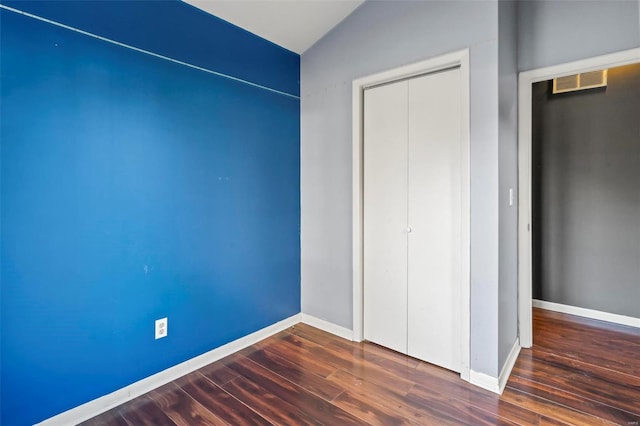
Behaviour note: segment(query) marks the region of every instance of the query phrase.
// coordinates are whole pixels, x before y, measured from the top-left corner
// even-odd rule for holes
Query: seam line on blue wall
[[[97,39],[139,52],[145,54],[181,65],[208,73],[217,76],[228,79],[254,87],[292,98],[300,100],[299,96],[295,95],[265,86],[235,77],[230,75],[215,71],[179,60],[159,54],[143,49],[123,43],[95,34],[64,24],[36,15],[1,4],[0,8],[12,12],[47,23]]]

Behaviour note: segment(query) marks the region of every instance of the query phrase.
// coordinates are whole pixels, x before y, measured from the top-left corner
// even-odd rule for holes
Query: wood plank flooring
[[[387,425],[611,425],[640,426],[640,330],[538,309],[534,309],[534,348],[522,350],[504,394],[499,396],[468,384],[451,372],[369,343],[358,344],[331,335],[304,324],[300,324],[87,421],[85,425]]]

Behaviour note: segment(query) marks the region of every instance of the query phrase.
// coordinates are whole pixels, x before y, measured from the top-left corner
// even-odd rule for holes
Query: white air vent
[[[595,71],[557,78],[553,80],[553,92],[554,94],[601,87],[605,87],[607,84],[607,70],[601,70]]]

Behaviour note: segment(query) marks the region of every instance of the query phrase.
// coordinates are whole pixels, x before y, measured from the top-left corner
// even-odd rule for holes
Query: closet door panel
[[[408,354],[454,371],[460,371],[460,277],[461,247],[461,89],[459,68],[409,80],[408,171],[408,222],[412,229],[408,239]]]
[[[364,338],[403,353],[407,351],[407,153],[408,83],[404,81],[365,90],[364,100],[364,258]]]

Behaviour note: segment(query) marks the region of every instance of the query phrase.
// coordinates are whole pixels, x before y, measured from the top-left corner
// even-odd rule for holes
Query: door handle
[[[410,226],[409,226],[406,228],[406,232],[409,233],[413,232],[412,231],[412,227]]]

